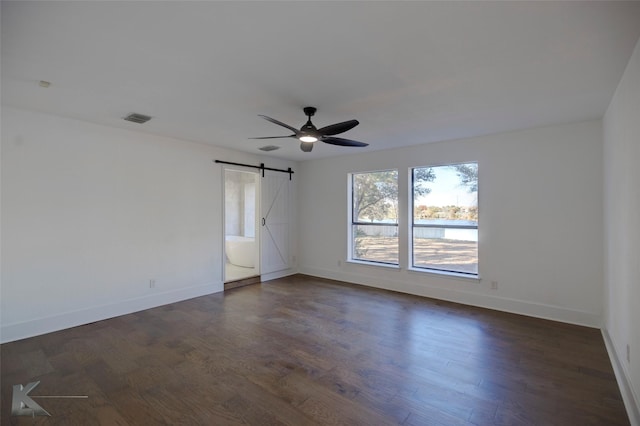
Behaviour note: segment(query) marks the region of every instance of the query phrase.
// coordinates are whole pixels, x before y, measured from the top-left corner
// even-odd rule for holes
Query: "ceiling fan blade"
[[[307,152],[311,152],[313,148],[314,143],[312,142],[301,142],[300,147],[302,151]]]
[[[359,120],[350,120],[344,122],[333,124],[322,128],[317,131],[322,135],[334,135],[342,133],[347,131],[353,128],[359,124]]]
[[[365,147],[369,144],[361,142],[342,138],[334,137],[324,137],[320,139],[326,143],[334,145],[344,146],[359,147]]]
[[[264,115],[258,115],[268,121],[286,128],[294,132],[295,136],[299,133],[299,130],[280,121]]]
[[[261,137],[252,137],[248,139],[268,139],[285,138],[294,138],[297,136],[293,135],[288,135],[290,136],[279,136]]]

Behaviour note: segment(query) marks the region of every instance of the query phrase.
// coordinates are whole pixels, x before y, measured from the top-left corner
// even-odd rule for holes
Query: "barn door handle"
[[[266,221],[265,218],[262,218],[262,226],[265,226],[266,225]]]

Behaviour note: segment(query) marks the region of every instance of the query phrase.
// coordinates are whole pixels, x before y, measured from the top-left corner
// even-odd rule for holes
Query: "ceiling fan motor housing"
[[[306,133],[311,133],[315,134],[317,130],[315,126],[311,123],[310,119],[309,119],[306,124],[301,127],[300,131]]]

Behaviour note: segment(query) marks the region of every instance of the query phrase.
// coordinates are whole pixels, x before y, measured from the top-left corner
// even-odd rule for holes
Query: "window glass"
[[[351,209],[351,259],[356,260],[392,264],[398,265],[398,170],[388,170],[375,172],[359,173],[352,173],[351,178],[351,194],[352,198]]]
[[[477,162],[451,165],[416,168],[412,170],[413,211],[412,230],[412,267],[419,268],[478,275],[478,169]]]

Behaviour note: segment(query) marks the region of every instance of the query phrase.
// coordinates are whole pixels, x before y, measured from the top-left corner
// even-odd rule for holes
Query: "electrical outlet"
[[[156,282],[156,280],[154,279],[150,279],[149,282],[149,288],[155,288]]]
[[[295,255],[293,255],[292,258],[292,262],[295,263],[297,259]]]
[[[626,346],[626,352],[627,362],[630,363],[630,346],[628,343]]]
[[[337,261],[337,266],[340,267],[342,266],[342,261],[340,260]]]
[[[497,290],[498,288],[498,282],[496,281],[492,281],[491,284],[491,289],[493,290]]]

